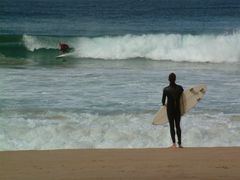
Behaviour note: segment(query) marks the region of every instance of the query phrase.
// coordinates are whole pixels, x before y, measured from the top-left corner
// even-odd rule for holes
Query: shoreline
[[[240,179],[240,155],[240,147],[208,147],[192,148],[174,149],[167,148],[127,149],[83,149],[61,150],[38,150],[16,151],[0,151],[0,179],[6,180],[31,179],[37,180],[58,179],[66,180],[71,179],[177,179],[232,179]]]

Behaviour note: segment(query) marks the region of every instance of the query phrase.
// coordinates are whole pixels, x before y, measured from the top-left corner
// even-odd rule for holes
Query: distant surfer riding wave
[[[71,55],[74,49],[72,48],[70,48],[70,46],[68,44],[60,42],[59,45],[59,51],[61,52],[60,55],[56,56],[56,58],[60,58],[65,57]]]
[[[68,44],[64,43],[59,42],[61,43],[59,43],[59,48],[62,53],[69,53],[71,49]]]

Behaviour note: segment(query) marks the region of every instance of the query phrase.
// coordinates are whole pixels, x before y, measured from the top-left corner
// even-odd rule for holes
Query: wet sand
[[[60,180],[95,179],[144,179],[148,180],[155,179],[160,179],[164,180],[171,179],[189,179],[234,180],[240,179],[240,147],[230,147],[228,148],[195,148],[173,149],[164,148],[158,149],[98,149],[90,150],[86,149],[80,150],[58,150],[36,151],[22,151],[0,152],[0,180]]]

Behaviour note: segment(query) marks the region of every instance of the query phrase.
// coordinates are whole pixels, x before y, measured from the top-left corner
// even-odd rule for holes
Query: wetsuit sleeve
[[[181,96],[184,90],[182,86],[181,87]]]
[[[162,98],[162,105],[165,105],[166,97],[166,93],[164,88]]]

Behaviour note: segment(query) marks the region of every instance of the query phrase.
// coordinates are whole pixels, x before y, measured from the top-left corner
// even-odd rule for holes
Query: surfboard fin
[[[195,89],[194,88],[190,88],[190,92],[194,94],[198,94],[200,92],[195,91]]]
[[[206,92],[203,87],[200,91],[201,93],[205,93]]]

